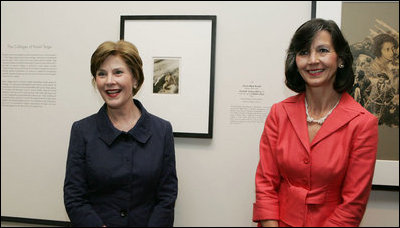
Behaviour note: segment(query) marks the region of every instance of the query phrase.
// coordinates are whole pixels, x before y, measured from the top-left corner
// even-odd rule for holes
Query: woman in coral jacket
[[[363,216],[370,193],[376,157],[378,137],[378,119],[357,103],[348,93],[354,82],[352,66],[353,58],[348,44],[335,22],[321,19],[313,19],[300,26],[293,36],[288,50],[285,68],[286,86],[298,94],[273,105],[267,118],[260,142],[260,159],[256,173],[256,199],[253,210],[253,221],[262,226],[358,226]]]

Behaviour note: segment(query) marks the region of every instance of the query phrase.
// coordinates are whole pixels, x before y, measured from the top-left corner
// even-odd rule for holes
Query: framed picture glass
[[[216,16],[188,15],[177,16],[173,15],[142,16],[122,15],[121,20],[120,38],[133,43],[138,49],[143,62],[143,70],[145,77],[144,83],[135,98],[141,100],[148,111],[171,122],[175,137],[212,138],[213,124],[214,71],[215,67]]]

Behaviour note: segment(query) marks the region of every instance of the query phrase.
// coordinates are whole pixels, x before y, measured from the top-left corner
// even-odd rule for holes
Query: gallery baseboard
[[[399,186],[395,186],[383,185],[372,185],[372,190],[377,190],[392,191],[399,191]]]
[[[51,220],[37,219],[27,218],[15,217],[5,216],[1,216],[1,221],[9,222],[13,222],[31,224],[46,225],[53,226],[70,227],[71,225],[71,223],[66,221],[59,221]]]

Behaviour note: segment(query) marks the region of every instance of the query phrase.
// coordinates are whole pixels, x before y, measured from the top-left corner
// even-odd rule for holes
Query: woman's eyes
[[[320,47],[319,52],[324,53],[329,53],[330,52],[329,49],[325,48],[321,48]]]
[[[107,76],[107,73],[105,72],[98,72],[96,76],[101,76],[99,77]],[[119,70],[115,70],[117,71],[114,71],[114,74],[118,75],[123,74],[123,71]]]
[[[308,55],[309,52],[305,50],[301,51],[297,54],[302,55]]]
[[[317,48],[317,53],[321,53],[323,54],[331,52],[328,50],[330,49],[324,48],[319,48],[318,50]],[[307,50],[302,50],[304,51],[301,51],[297,54],[301,56],[309,55],[310,52]]]
[[[103,72],[99,72],[98,71],[97,76],[104,76],[107,75]]]

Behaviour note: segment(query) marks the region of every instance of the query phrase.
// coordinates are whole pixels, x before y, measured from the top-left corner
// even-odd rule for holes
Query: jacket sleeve
[[[337,227],[352,226],[359,226],[365,211],[371,188],[375,164],[376,158],[378,138],[378,121],[376,117],[372,117],[365,122],[360,122],[358,131],[356,131],[353,140],[353,147],[350,153],[348,166],[342,189],[342,202],[335,210],[323,226],[333,226]]]
[[[276,105],[274,104],[271,109],[266,121],[260,142],[260,159],[257,167],[255,180],[256,186],[256,201],[253,205],[253,221],[258,222],[261,220],[279,220],[279,207],[278,192],[280,181],[280,175],[275,155],[275,151],[278,135],[278,123],[276,113]]]
[[[173,226],[174,218],[174,212],[175,202],[177,197],[178,185],[177,177],[176,172],[175,157],[174,140],[173,136],[172,127],[170,123],[167,124],[165,139],[164,158],[162,171],[157,191],[157,203],[154,208],[149,220],[148,226]]]
[[[64,202],[67,213],[73,226],[87,227],[90,226],[100,226],[104,225],[101,219],[93,209],[88,200],[88,192],[85,162],[85,143],[77,121],[72,125],[66,169],[66,174],[64,184]]]

